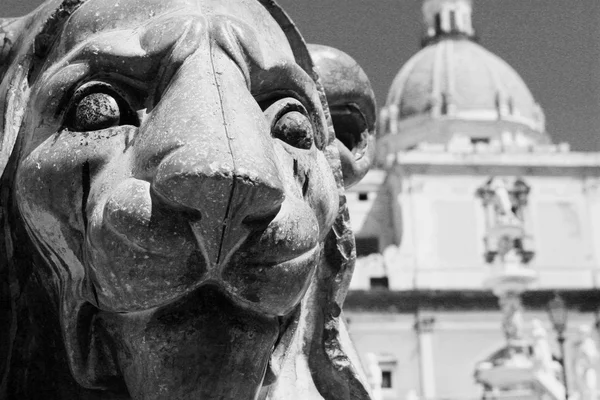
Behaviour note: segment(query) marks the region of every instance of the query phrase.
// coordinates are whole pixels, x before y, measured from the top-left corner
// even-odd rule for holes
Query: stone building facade
[[[559,354],[546,310],[548,301],[558,292],[569,308],[565,364],[571,393],[577,394],[576,353],[579,326],[596,324],[600,281],[600,153],[571,151],[566,143],[555,144],[546,130],[543,111],[517,72],[478,43],[471,20],[472,6],[468,0],[425,0],[423,8],[425,25],[423,49],[404,65],[392,84],[381,114],[378,150],[378,167],[347,194],[357,243],[358,262],[345,308],[353,340],[364,363],[375,355],[381,370],[382,399],[427,398],[461,399],[476,398],[550,398],[561,395],[544,384],[488,387],[477,376],[480,363],[498,356],[516,336],[529,353],[534,339],[532,321],[539,320],[547,333],[550,349]],[[499,306],[500,286],[517,290],[517,317]]]

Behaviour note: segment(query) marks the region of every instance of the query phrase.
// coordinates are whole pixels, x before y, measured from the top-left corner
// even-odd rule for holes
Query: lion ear
[[[374,94],[369,79],[363,70],[353,58],[340,50],[326,46],[309,44],[309,50],[327,97],[336,136],[336,143],[339,150],[345,187],[347,188],[358,182],[368,171],[373,161],[375,148],[374,143],[376,120],[376,104]]]
[[[24,85],[27,79],[27,66],[16,63],[18,48],[17,44],[25,29],[27,19],[23,18],[0,18],[0,105],[3,105],[0,109],[0,176],[2,176],[15,144],[23,112]]]

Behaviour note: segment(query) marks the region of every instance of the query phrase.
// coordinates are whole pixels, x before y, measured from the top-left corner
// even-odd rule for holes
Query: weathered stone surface
[[[370,166],[375,119],[374,97],[365,74],[351,58],[337,50],[321,46],[307,46],[285,13],[270,0],[67,0],[49,1],[26,17],[0,22],[0,399],[369,399],[368,390],[340,314],[354,264],[354,241],[349,224],[343,189],[360,179]]]

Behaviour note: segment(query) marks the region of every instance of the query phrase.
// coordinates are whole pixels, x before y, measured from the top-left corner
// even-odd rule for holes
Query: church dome
[[[390,142],[394,144],[394,152],[409,149],[423,143],[447,144],[458,137],[477,143],[503,142],[508,137],[524,146],[551,143],[545,131],[545,120],[543,112],[519,74],[503,60],[486,49],[475,41],[471,18],[471,2],[467,0],[425,0],[423,10],[427,30],[422,49],[407,62],[397,75],[392,84],[381,117],[380,135],[395,136],[386,140],[388,151]]]

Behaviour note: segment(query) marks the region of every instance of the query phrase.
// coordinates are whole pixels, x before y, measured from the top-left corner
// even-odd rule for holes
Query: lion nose
[[[152,182],[151,187],[159,202],[175,210],[189,213],[189,223],[210,268],[221,263],[247,239],[249,235],[275,215],[284,199],[284,188],[280,174],[280,168],[269,126],[261,109],[254,98],[240,69],[228,54],[217,48],[200,46],[179,68],[155,107],[142,125],[135,143],[137,175]]]
[[[255,154],[251,156],[238,153],[235,157],[230,151],[219,152],[214,146],[211,152],[199,154],[197,147],[185,147],[177,150],[165,158],[158,167],[152,186],[153,191],[163,204],[178,211],[189,213],[189,222],[202,251],[206,256],[208,264],[214,266],[226,259],[229,254],[240,246],[253,231],[267,225],[277,214],[284,200],[284,188],[272,158],[267,158],[267,154]],[[265,153],[264,149],[259,153]]]
[[[285,197],[283,185],[274,165],[268,160],[262,164],[255,159],[256,164],[251,168],[236,165],[233,156],[197,158],[197,152],[186,149],[174,152],[159,164],[153,184],[153,189],[158,196],[178,210],[196,212],[200,218],[207,218],[211,215],[221,216],[225,213],[230,214],[229,220],[234,219],[243,222],[254,222],[272,215],[278,210]]]

